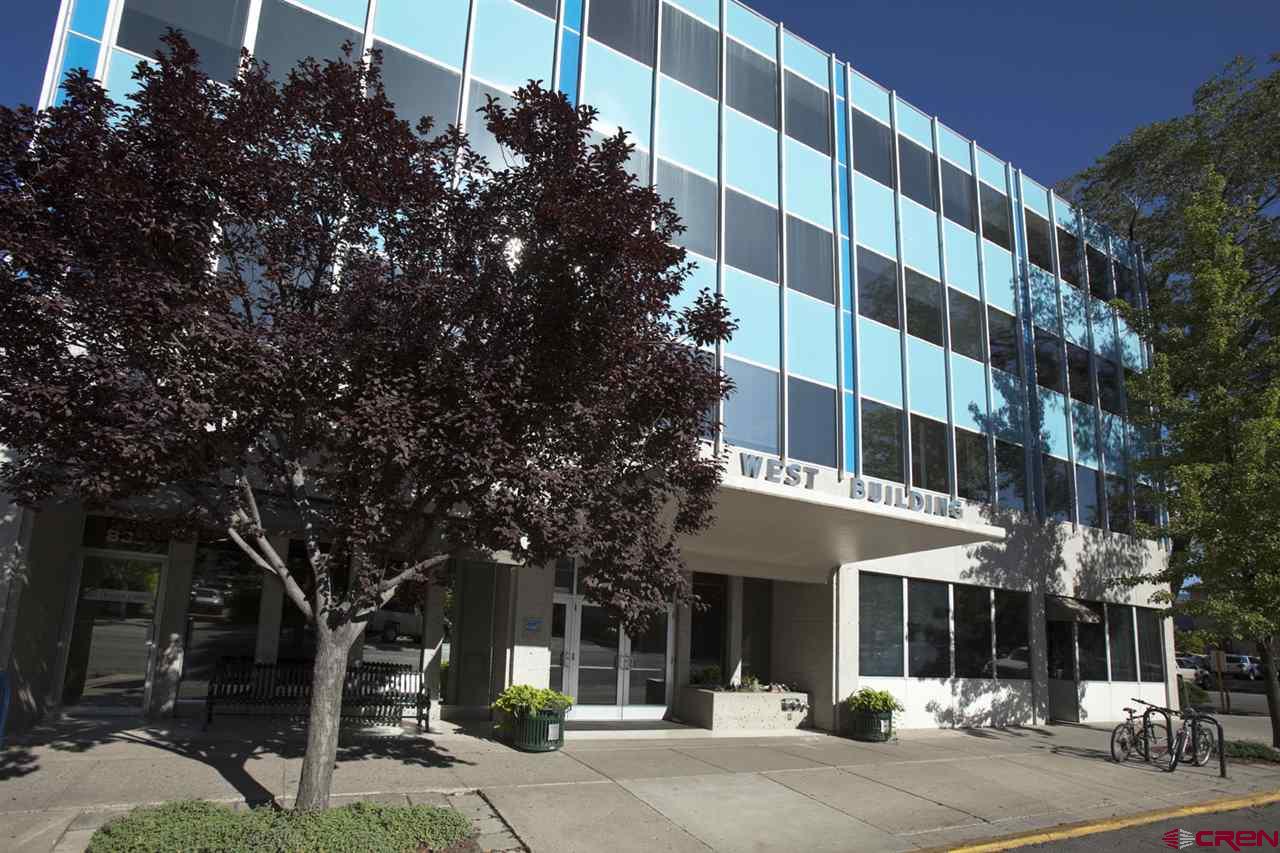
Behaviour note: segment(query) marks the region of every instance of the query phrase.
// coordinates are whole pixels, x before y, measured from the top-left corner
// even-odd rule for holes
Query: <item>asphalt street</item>
[[[1277,849],[1265,838],[1235,835],[1239,831],[1265,831],[1269,837],[1280,831],[1280,802],[1265,806],[1221,813],[1175,818],[1151,824],[1024,848],[1060,851],[1131,851],[1171,849],[1164,836],[1174,830],[1187,850],[1210,848],[1228,850]],[[1232,847],[1228,840],[1235,842],[1236,848]]]

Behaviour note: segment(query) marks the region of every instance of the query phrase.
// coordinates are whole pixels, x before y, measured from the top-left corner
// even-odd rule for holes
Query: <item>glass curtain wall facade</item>
[[[632,170],[675,201],[688,229],[679,239],[696,264],[685,297],[707,287],[724,295],[740,326],[715,350],[738,390],[724,405],[722,442],[818,466],[1120,532],[1130,532],[1148,483],[1135,482],[1128,464],[1140,444],[1126,416],[1125,377],[1146,366],[1144,347],[1106,300],[1143,300],[1143,261],[1139,250],[1094,224],[1047,189],[831,55],[733,0],[443,0],[222,0],[178,4],[156,0],[71,0],[65,7],[42,101],[56,102],[63,73],[80,66],[98,74],[117,100],[130,94],[132,69],[156,50],[167,27],[186,31],[213,77],[230,78],[244,46],[283,76],[299,59],[339,57],[344,45],[381,51],[387,92],[408,121],[430,114],[438,127],[457,122],[491,160],[503,157],[475,114],[489,94],[501,100],[532,78],[598,108],[597,133],[626,129],[636,146]]]

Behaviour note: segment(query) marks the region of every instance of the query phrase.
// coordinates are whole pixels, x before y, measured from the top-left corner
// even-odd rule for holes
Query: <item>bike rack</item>
[[[1150,717],[1153,712],[1160,712],[1165,720],[1165,726],[1167,741],[1167,747],[1170,752],[1173,748],[1174,734],[1171,715],[1169,711],[1163,708],[1135,699],[1137,701],[1147,706],[1142,716],[1143,724],[1143,745],[1144,761],[1150,763],[1151,759],[1150,740]]]
[[[1224,731],[1221,723],[1216,717],[1197,713],[1192,722],[1192,747],[1194,755],[1197,745],[1196,740],[1199,735],[1199,727],[1202,722],[1210,722],[1216,727],[1219,759],[1219,772],[1220,778],[1227,778],[1226,747]]]

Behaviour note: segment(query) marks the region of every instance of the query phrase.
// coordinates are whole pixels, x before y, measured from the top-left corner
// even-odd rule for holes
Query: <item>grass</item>
[[[455,809],[427,806],[389,806],[364,802],[313,813],[282,812],[268,807],[238,811],[219,804],[190,800],[138,808],[102,827],[91,837],[88,853],[138,853],[156,851],[205,851],[285,853],[320,851],[327,853],[402,853],[407,851],[446,850],[472,836],[471,822]]]
[[[1226,754],[1229,758],[1247,761],[1267,762],[1280,764],[1280,751],[1266,744],[1254,741],[1228,740],[1226,744]]]

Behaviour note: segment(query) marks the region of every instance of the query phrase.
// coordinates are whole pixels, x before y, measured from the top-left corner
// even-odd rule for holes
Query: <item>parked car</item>
[[[201,612],[212,613],[221,613],[226,604],[226,598],[222,592],[212,587],[201,586],[192,588],[190,595],[190,609]]]
[[[1259,661],[1246,655],[1227,654],[1221,656],[1222,664],[1221,674],[1225,677],[1243,678],[1251,680],[1257,679],[1261,672],[1261,666]],[[1216,676],[1219,657],[1216,653],[1210,653],[1206,658],[1205,664],[1197,675],[1201,686],[1208,687],[1216,684]]]
[[[402,635],[408,635],[416,642],[420,642],[424,634],[423,623],[423,615],[415,608],[393,600],[371,616],[365,634],[371,638],[377,638],[384,642],[393,643]]]
[[[1185,680],[1193,682],[1197,680],[1200,669],[1199,663],[1194,656],[1178,656],[1175,658],[1176,666],[1176,674]]]

